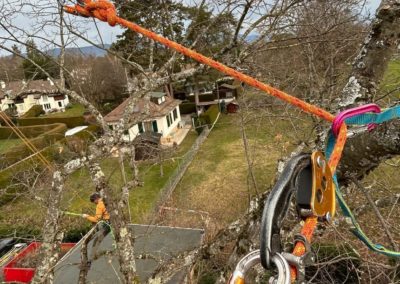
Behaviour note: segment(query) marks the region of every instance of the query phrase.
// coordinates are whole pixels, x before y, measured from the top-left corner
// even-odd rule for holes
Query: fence
[[[201,146],[208,136],[211,131],[206,125],[201,133],[197,138],[192,146],[179,163],[177,167],[171,175],[161,190],[160,197],[155,207],[156,214],[159,210],[159,207],[163,205],[169,198],[178,184],[197,153]]]

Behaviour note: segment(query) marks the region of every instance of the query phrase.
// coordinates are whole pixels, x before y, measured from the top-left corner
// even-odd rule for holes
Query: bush
[[[28,239],[35,239],[43,237],[41,233],[38,229],[34,228],[33,229],[29,227],[16,224],[13,227],[1,225],[0,228],[0,238],[6,238],[4,237],[14,236],[18,239],[22,238],[20,242],[25,242],[27,238]]]
[[[33,138],[38,136],[57,127],[58,124],[52,124],[48,125],[41,125],[29,126],[17,127],[19,131],[21,131],[25,136],[29,138]],[[0,127],[0,139],[18,139],[19,137],[11,128],[7,127]]]
[[[77,153],[81,153],[82,151],[86,151],[86,150],[90,143],[90,141],[93,141],[100,134],[101,130],[102,130],[100,126],[96,125],[90,125],[85,129],[71,136],[65,137],[66,143],[70,151]]]
[[[18,124],[21,126],[44,125],[47,124],[61,123],[66,124],[68,128],[73,128],[79,126],[85,125],[85,119],[81,116],[76,116],[74,117],[44,117],[26,118],[22,118],[18,119]]]
[[[45,127],[51,127],[51,129],[39,136],[29,140],[38,150],[40,150],[54,143],[59,140],[64,138],[64,134],[67,129],[65,124],[54,124]],[[29,147],[25,144],[20,144],[11,148],[7,152],[0,154],[0,165],[3,167],[9,165],[11,165],[32,154],[32,152]]]
[[[73,137],[77,137],[87,141],[88,140],[92,140],[101,133],[102,129],[99,125],[93,124],[91,125],[90,125],[85,129],[73,135]]]
[[[188,114],[196,112],[196,104],[193,102],[185,102],[181,104],[180,103],[179,109],[180,107],[180,113],[183,114]]]
[[[214,94],[201,94],[203,95],[199,95],[199,102],[205,102],[214,101],[216,98]],[[195,102],[195,96],[193,95],[191,96],[187,96],[187,99],[191,102]]]
[[[64,135],[66,128],[65,124],[60,124],[54,129],[54,125],[50,125],[53,129],[38,137],[38,141],[36,145],[43,145],[47,148],[42,149],[42,153],[49,162],[56,161],[54,162],[64,163],[73,158],[74,153],[70,151],[71,141],[87,144],[88,141],[93,139],[96,134],[100,132],[101,128],[97,125],[91,125],[83,131],[79,132],[73,136],[65,138]],[[14,161],[14,164],[0,171],[0,187],[8,190],[0,196],[0,206],[14,199],[17,192],[23,188],[17,183],[13,182],[16,173],[28,172],[35,168],[41,168],[44,166],[39,159],[37,155],[29,159],[23,160],[26,157],[32,153],[24,144],[14,147],[6,152],[9,160]],[[8,154],[13,153],[20,153],[11,158]],[[20,146],[24,148],[24,150],[19,149]],[[47,143],[41,144],[44,140]],[[50,142],[50,146],[45,144]],[[64,149],[60,152],[60,148]],[[57,137],[59,140],[55,141]]]
[[[335,283],[358,283],[358,269],[361,263],[359,256],[355,252],[353,248],[348,244],[343,244],[339,245],[334,243],[332,244],[320,244],[314,243],[312,247],[316,254],[317,262],[323,262],[327,264],[322,269],[318,266],[309,266],[306,270],[306,277],[309,278],[320,279],[323,283],[328,282],[332,279],[335,279]],[[339,259],[341,261],[334,261]]]
[[[44,167],[43,163],[39,159],[38,154],[28,159],[21,159],[12,165],[0,171],[0,188],[6,189],[6,192],[0,196],[0,206],[1,206],[14,199],[17,193],[25,188],[19,183],[15,181],[16,175],[21,174],[22,176],[24,172],[28,173],[29,172],[39,168],[39,169]],[[71,159],[71,155],[64,150],[60,154],[60,147],[65,147],[64,144],[66,143],[65,139],[61,139],[56,143],[44,148],[41,152],[46,159],[51,162],[54,161],[60,161],[64,163]]]
[[[71,243],[76,243],[80,241],[84,235],[86,235],[91,228],[90,226],[86,226],[84,227],[72,228],[66,231],[64,237],[63,242],[69,242],[67,243],[73,242]]]
[[[194,116],[192,116],[192,118],[194,122],[195,131],[196,131],[199,136],[203,131],[205,126],[204,125],[199,118],[200,117]]]
[[[37,117],[41,114],[44,114],[44,111],[41,105],[34,105],[26,112],[25,113],[25,114],[20,117],[22,118],[26,118]]]
[[[199,118],[202,125],[206,124],[211,125],[214,123],[218,116],[219,112],[219,110],[218,105],[212,105],[207,111],[202,114],[201,114]]]

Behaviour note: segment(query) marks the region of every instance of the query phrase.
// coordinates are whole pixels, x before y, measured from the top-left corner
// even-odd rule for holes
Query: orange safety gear
[[[96,223],[102,220],[108,221],[110,218],[110,216],[108,212],[102,199],[100,198],[96,206],[96,212],[95,216],[89,216],[88,215],[87,220],[91,222]]]

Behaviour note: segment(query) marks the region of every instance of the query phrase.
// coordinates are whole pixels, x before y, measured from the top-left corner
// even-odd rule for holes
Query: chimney
[[[5,89],[6,87],[6,85],[4,81],[0,81],[1,89]]]

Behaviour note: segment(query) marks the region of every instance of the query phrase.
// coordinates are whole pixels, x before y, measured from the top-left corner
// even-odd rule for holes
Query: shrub
[[[75,154],[69,150],[73,151],[76,149],[70,149],[72,141],[85,144],[85,148],[90,140],[92,140],[96,134],[100,132],[101,128],[97,125],[91,125],[83,131],[79,132],[71,137],[63,137],[67,127],[63,124],[55,124],[58,127],[54,128],[55,125],[41,126],[42,127],[52,127],[53,129],[30,141],[37,139],[37,143],[33,143],[37,146],[43,145],[41,152],[49,162],[56,161],[54,162],[64,163],[67,161],[72,159]],[[0,206],[14,199],[17,192],[23,188],[17,183],[13,182],[16,173],[28,172],[35,168],[43,166],[37,155],[29,159],[23,160],[26,157],[32,153],[24,144],[14,147],[5,153],[10,162],[14,162],[14,164],[0,171],[0,188],[6,188],[8,191],[0,196]],[[13,153],[19,153],[14,158],[9,156]],[[5,161],[2,156],[1,161]],[[20,146],[25,149],[19,149]]]
[[[16,195],[19,191],[23,190],[24,188],[19,182],[15,182],[16,174],[21,174],[32,171],[37,168],[43,168],[44,166],[39,159],[38,154],[28,159],[21,159],[12,165],[0,171],[0,188],[6,189],[6,192],[0,196],[0,206],[1,206],[14,199]],[[63,147],[66,142],[65,139],[61,139],[56,143],[49,146],[42,150],[41,152],[46,159],[51,162],[53,161],[66,162],[65,160],[71,160],[71,155],[64,150],[60,154],[60,148]],[[27,153],[31,155],[31,152]]]
[[[75,137],[82,138],[80,139],[87,140],[94,140],[94,138],[100,134],[102,130],[100,126],[95,124],[91,124],[93,125],[90,125],[85,129],[73,135]]]
[[[34,105],[26,112],[20,117],[22,118],[26,118],[37,117],[41,114],[44,114],[44,111],[41,105]]]
[[[179,105],[180,113],[183,114],[188,114],[196,112],[196,104],[193,102],[185,102]]]
[[[76,243],[80,241],[85,234],[86,236],[87,232],[92,228],[88,226],[85,226],[83,227],[72,228],[66,231],[64,237],[63,242],[69,242]]]
[[[214,101],[216,98],[214,94],[202,94],[200,95],[199,96],[199,102],[205,102]],[[191,102],[195,102],[195,96],[193,95],[191,96],[187,96],[187,99]]]
[[[203,131],[204,129],[204,123],[202,124],[201,120],[196,116],[192,116],[193,120],[194,120],[194,124],[195,130],[199,136]]]
[[[51,129],[39,136],[29,140],[39,150],[44,148],[50,145],[63,138],[65,133],[67,129],[65,124],[58,124],[54,125],[50,125],[46,127],[51,127]],[[3,167],[9,165],[11,165],[32,154],[32,152],[29,147],[25,144],[20,144],[11,148],[6,152],[1,154],[0,165]]]
[[[77,153],[81,153],[81,152],[86,150],[90,143],[90,141],[93,141],[98,135],[101,131],[101,127],[97,125],[90,125],[85,129],[71,136],[65,137],[66,143],[70,151]]]
[[[18,123],[20,126],[24,126],[41,125],[48,124],[61,123],[66,124],[68,128],[73,128],[79,126],[85,125],[85,121],[83,117],[84,116],[76,116],[74,117],[44,117],[26,118],[22,118],[18,119]]]
[[[207,111],[202,114],[201,114],[199,118],[202,125],[206,124],[211,125],[214,123],[217,118],[219,113],[219,109],[217,105],[212,105]]]
[[[31,138],[36,137],[48,131],[49,131],[58,126],[58,124],[51,124],[49,125],[41,125],[29,126],[17,127],[19,131],[21,131],[26,137]],[[0,127],[0,139],[15,139],[19,138],[18,136],[11,128],[7,127]]]
[[[315,266],[309,266],[306,270],[306,277],[324,280],[322,279],[335,279],[335,283],[357,283],[359,278],[358,270],[361,263],[359,256],[355,252],[353,248],[348,244],[343,244],[339,245],[334,243],[332,244],[319,244],[315,243],[311,246],[316,253],[317,261],[323,262],[327,264],[323,268]]]

